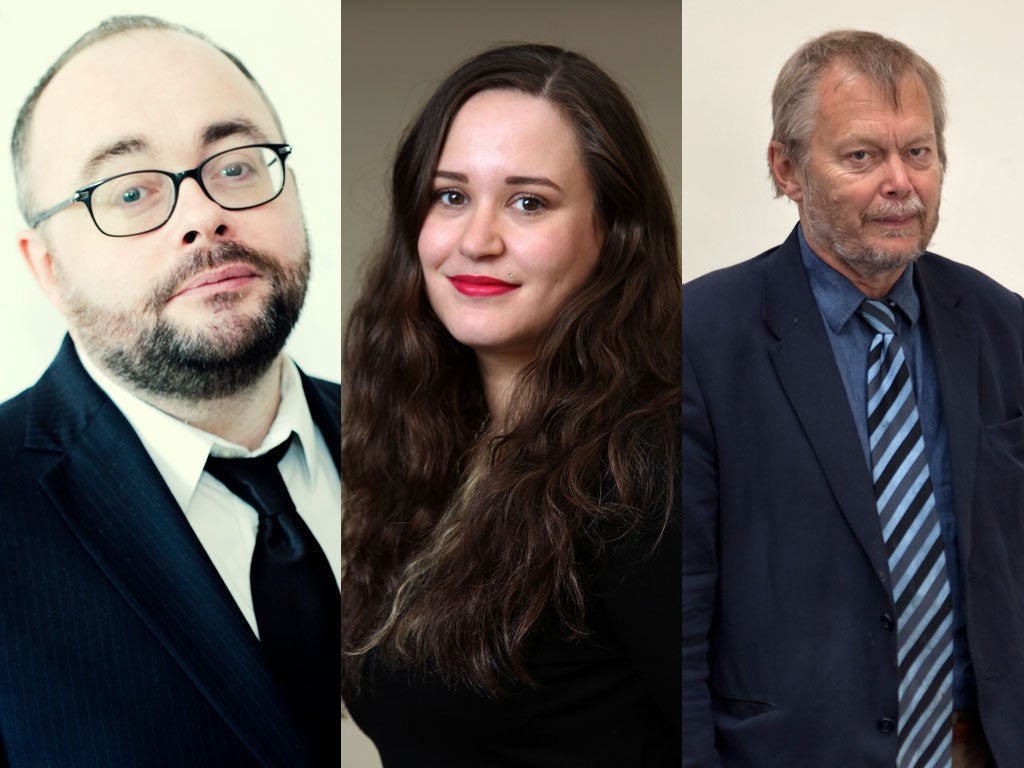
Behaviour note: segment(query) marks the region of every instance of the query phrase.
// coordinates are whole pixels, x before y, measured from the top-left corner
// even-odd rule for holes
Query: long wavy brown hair
[[[389,665],[427,669],[448,681],[499,696],[510,681],[531,682],[526,661],[533,630],[542,622],[571,637],[587,633],[587,577],[613,538],[660,530],[669,520],[678,466],[681,354],[680,274],[676,226],[667,185],[638,116],[620,88],[599,68],[579,54],[544,45],[514,45],[487,51],[463,63],[438,88],[406,133],[394,163],[390,222],[385,243],[370,264],[362,293],[351,314],[344,347],[342,478],[343,482],[343,677],[346,696],[357,694],[369,653]],[[574,128],[605,235],[595,272],[559,311],[540,342],[535,359],[519,374],[506,421],[490,425],[475,356],[449,334],[428,304],[416,245],[430,202],[436,165],[454,115],[472,95],[490,89],[513,90],[543,98],[560,109]]]

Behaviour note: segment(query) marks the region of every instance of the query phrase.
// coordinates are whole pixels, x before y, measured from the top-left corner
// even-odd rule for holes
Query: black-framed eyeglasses
[[[98,181],[76,191],[72,197],[35,216],[28,224],[33,228],[62,210],[78,202],[85,204],[97,229],[108,237],[123,237],[144,234],[163,226],[171,217],[176,205],[180,184],[186,178],[194,179],[207,197],[225,210],[242,210],[257,207],[274,200],[283,190],[286,178],[285,161],[293,149],[288,144],[252,144],[231,149],[214,154],[195,168],[177,173],[159,170],[143,170],[120,174]]]

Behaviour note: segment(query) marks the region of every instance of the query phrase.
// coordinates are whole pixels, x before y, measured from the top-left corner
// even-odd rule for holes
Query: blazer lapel
[[[336,384],[310,378],[299,370],[307,403],[312,418],[330,450],[335,466],[340,469],[341,417],[340,387]]]
[[[848,525],[861,545],[884,586],[889,589],[889,570],[869,472],[843,384],[825,328],[802,265],[796,230],[766,263],[764,320],[769,329],[778,339],[769,350],[782,386],[803,428]]]
[[[58,453],[53,466],[40,479],[40,485],[95,562],[134,611],[243,742],[263,765],[305,765],[310,761],[301,755],[300,739],[261,660],[257,640],[130,425],[83,370],[69,341],[37,389],[29,431],[29,448]]]
[[[941,281],[930,271],[926,255],[916,266],[915,273],[917,290],[921,298],[923,314],[927,326],[938,378],[942,405],[942,416],[947,428],[953,479],[953,496],[957,523],[959,556],[962,564],[968,563],[971,549],[971,516],[978,445],[978,416],[980,412],[978,386],[979,368],[979,328],[975,317],[961,309],[959,293],[954,286]]]

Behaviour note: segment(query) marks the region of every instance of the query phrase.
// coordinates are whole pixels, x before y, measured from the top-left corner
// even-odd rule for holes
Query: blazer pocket
[[[712,694],[711,706],[714,713],[727,715],[737,719],[745,719],[769,713],[775,709],[774,705],[764,701]]]

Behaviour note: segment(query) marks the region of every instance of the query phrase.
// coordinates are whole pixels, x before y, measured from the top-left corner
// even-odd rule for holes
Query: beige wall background
[[[15,116],[26,96],[56,57],[81,34],[109,16],[127,13],[154,15],[195,28],[240,57],[264,87],[282,117],[288,140],[296,149],[288,161],[298,177],[313,253],[312,281],[305,309],[287,349],[307,372],[337,381],[340,371],[340,228],[339,224],[340,12],[337,0],[271,0],[254,5],[226,0],[94,0],[86,3],[31,3],[0,0],[0,175],[0,356],[0,402],[35,382],[55,354],[65,329],[63,318],[46,302],[21,260],[15,233],[24,225],[16,206],[8,147]]]
[[[930,249],[986,272],[1016,292],[1024,292],[1024,260],[1016,227],[1021,219],[1020,179],[1024,178],[1024,155],[1020,150],[1020,137],[1024,136],[1024,101],[1020,96],[1024,73],[1024,51],[1019,36],[1024,9],[1019,3],[990,0],[960,3],[949,0],[860,0],[855,3],[823,3],[812,0],[774,0],[770,5],[747,0],[682,0],[683,105],[682,234],[684,280],[751,257],[783,241],[798,218],[795,205],[784,199],[774,200],[764,158],[771,131],[770,96],[775,77],[785,60],[804,41],[830,29],[850,27],[874,30],[907,43],[936,67],[945,80],[949,115],[947,130],[949,166],[945,181],[940,224]]]
[[[549,43],[579,51],[599,64],[627,90],[646,122],[678,206],[680,190],[680,0],[636,0],[631,3],[596,0],[520,1],[511,3],[484,3],[471,0],[448,0],[442,3],[423,3],[412,0],[376,0],[373,4],[342,0],[342,254],[342,304],[344,317],[357,293],[360,267],[387,225],[389,170],[401,133],[436,86],[461,60],[496,44],[521,41]],[[342,730],[343,768],[374,768],[380,764],[373,746],[347,718]]]

